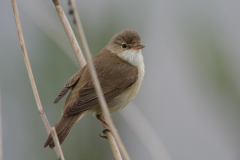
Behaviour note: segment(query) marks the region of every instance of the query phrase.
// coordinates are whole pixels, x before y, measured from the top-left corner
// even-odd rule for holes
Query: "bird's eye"
[[[127,44],[123,43],[122,46],[122,48],[127,48]]]

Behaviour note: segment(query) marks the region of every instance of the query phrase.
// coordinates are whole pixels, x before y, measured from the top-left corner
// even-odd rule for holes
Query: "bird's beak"
[[[145,47],[144,45],[140,45],[130,48],[132,49],[136,49],[137,50],[141,49]]]

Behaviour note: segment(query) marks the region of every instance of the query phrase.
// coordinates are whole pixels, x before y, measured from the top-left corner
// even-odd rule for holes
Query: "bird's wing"
[[[54,104],[58,103],[65,95],[69,90],[71,88],[74,86],[81,76],[86,67],[86,64],[85,66],[71,77],[64,86],[64,87],[60,92],[57,97],[54,101]]]
[[[104,52],[104,56],[96,55],[93,60],[101,86],[107,103],[123,92],[130,87],[135,83],[138,77],[138,71],[136,67],[124,61],[113,53]],[[77,83],[73,90],[78,90],[77,94],[79,95],[75,98],[75,102],[71,103],[64,103],[66,104],[70,104],[69,106],[65,106],[66,108],[63,114],[67,116],[76,114],[99,106],[99,104],[92,80],[90,76],[90,73],[87,67],[78,83],[83,83],[79,88]],[[84,77],[90,77],[87,81]],[[102,52],[98,53],[101,54]],[[71,98],[68,99],[72,100]],[[71,92],[70,95],[71,97]]]

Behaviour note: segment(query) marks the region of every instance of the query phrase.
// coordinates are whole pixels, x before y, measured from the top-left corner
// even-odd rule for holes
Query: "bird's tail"
[[[55,126],[55,129],[60,143],[61,145],[73,127],[74,125],[85,113],[84,112],[76,115],[68,116],[66,116],[62,115],[62,116],[58,122]],[[54,149],[55,145],[52,138],[51,133],[50,135],[49,133],[48,138],[44,145],[44,148],[48,146],[52,149],[53,147]]]

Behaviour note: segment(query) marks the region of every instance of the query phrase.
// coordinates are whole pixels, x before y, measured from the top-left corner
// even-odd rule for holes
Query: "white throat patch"
[[[130,50],[127,50],[120,54],[117,54],[117,56],[118,56],[125,61],[137,67],[143,65],[143,57],[141,51],[141,49],[137,50],[133,49],[128,49]]]

